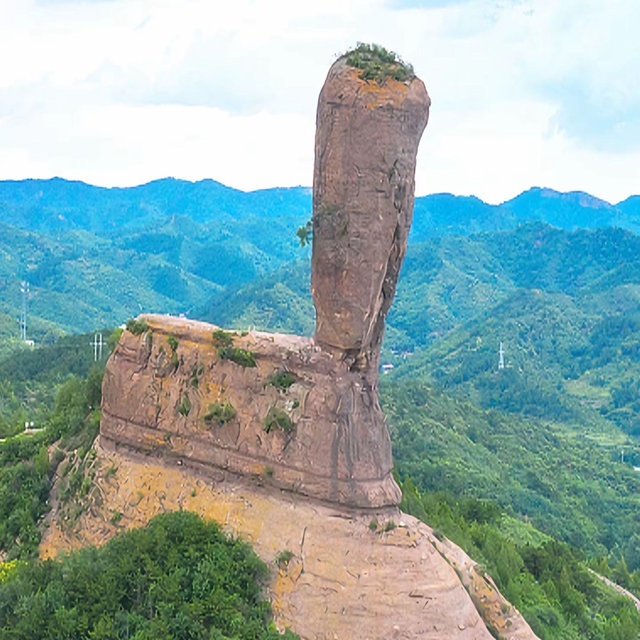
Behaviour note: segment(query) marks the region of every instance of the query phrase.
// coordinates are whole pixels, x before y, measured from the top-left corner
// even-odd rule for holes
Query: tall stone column
[[[339,59],[331,68],[319,99],[314,188],[314,224],[312,284],[317,317],[316,339],[256,332],[227,332],[207,324],[184,319],[150,315],[142,317],[125,331],[105,370],[102,398],[101,445],[194,468],[219,482],[240,479],[352,508],[377,509],[397,506],[402,496],[393,478],[392,445],[378,398],[378,362],[385,317],[393,298],[412,217],[415,161],[418,142],[427,121],[429,99],[423,85],[410,70],[382,49],[368,48]]]
[[[385,318],[394,297],[398,275],[405,253],[413,213],[415,164],[418,145],[428,119],[430,100],[422,81],[415,76],[411,67],[374,45],[359,48],[337,60],[330,69],[318,100],[313,195],[313,231],[312,290],[316,313],[316,342],[344,359],[354,371],[362,371],[375,387]]]

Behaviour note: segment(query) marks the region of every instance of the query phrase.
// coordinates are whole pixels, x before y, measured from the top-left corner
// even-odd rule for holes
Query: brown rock
[[[434,640],[493,640],[482,618],[489,616],[503,638],[511,640],[538,640],[515,609],[507,606],[497,590],[491,592],[486,603],[474,602],[464,585],[474,585],[474,563],[454,544],[437,540],[429,527],[395,509],[365,514],[318,503],[293,494],[249,487],[243,482],[214,483],[185,467],[171,467],[155,464],[148,458],[141,460],[106,452],[98,446],[97,464],[92,471],[95,478],[89,495],[90,507],[79,518],[72,532],[59,519],[58,505],[53,505],[50,523],[43,536],[41,552],[44,557],[56,556],[57,552],[91,544],[102,544],[122,529],[144,525],[156,514],[183,508],[219,522],[225,530],[250,542],[258,555],[272,567],[267,594],[272,603],[275,621],[280,628],[289,627],[304,640],[387,640],[391,638]],[[274,560],[285,549],[295,554],[286,565],[278,566]],[[397,526],[385,534],[383,525],[391,518]],[[382,525],[374,532],[369,526],[374,515]],[[115,525],[112,515],[122,514]],[[475,606],[484,606],[480,615]],[[509,615],[499,613],[508,607]]]
[[[376,392],[358,372],[352,372],[344,362],[316,346],[310,338],[253,332],[221,332],[217,336],[231,343],[228,348],[253,359],[255,366],[246,366],[220,354],[220,347],[213,344],[214,325],[166,316],[143,316],[150,330],[137,336],[126,330],[105,369],[100,436],[105,447],[142,453],[197,468],[216,478],[244,476],[252,482],[354,507],[378,508],[398,504],[401,494],[391,475],[392,462],[390,441]]]
[[[151,330],[141,335],[125,332],[106,369],[103,387],[102,444],[149,454],[202,469],[217,478],[229,473],[247,477],[255,482],[354,507],[379,508],[398,504],[401,494],[392,477],[391,445],[378,400],[378,361],[386,314],[392,301],[412,218],[415,160],[418,143],[427,121],[429,100],[422,82],[409,73],[403,81],[392,77],[365,80],[345,56],[333,64],[319,98],[314,185],[314,225],[312,285],[317,314],[316,342],[300,337],[256,333],[219,335],[219,344],[213,344],[214,326],[158,316],[145,316]],[[273,383],[280,375],[289,380],[285,387]]]
[[[415,163],[418,144],[427,122],[430,101],[423,83],[411,73],[405,81],[399,81],[389,77],[382,81],[362,79],[362,70],[349,66],[347,55],[336,61],[329,71],[318,100],[313,197],[313,234],[312,289],[317,319],[315,340],[324,347],[339,350],[356,368],[370,372],[373,382],[376,378],[385,318],[394,297],[397,279],[405,252],[413,212]]]

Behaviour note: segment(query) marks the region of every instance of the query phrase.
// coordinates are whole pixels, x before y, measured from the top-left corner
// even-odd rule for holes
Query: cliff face
[[[293,492],[354,507],[378,508],[398,503],[400,494],[391,474],[392,463],[390,442],[376,392],[343,362],[319,348],[309,338],[259,333],[224,332],[209,324],[164,316],[143,316],[148,329],[138,335],[125,331],[105,370],[100,437],[105,447],[142,453],[193,467],[219,480],[241,475],[251,482],[286,489]]]

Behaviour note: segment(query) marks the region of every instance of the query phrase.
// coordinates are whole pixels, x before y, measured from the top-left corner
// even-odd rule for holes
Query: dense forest
[[[57,560],[21,562],[0,570],[0,636],[27,640],[51,640],[88,638],[104,640],[131,638],[142,640],[174,639],[179,640],[274,640],[278,638],[293,640],[298,637],[288,631],[281,635],[270,622],[271,612],[269,604],[262,598],[262,585],[268,574],[268,569],[245,543],[225,536],[214,522],[205,523],[195,514],[179,512],[156,516],[145,528],[122,533],[99,549],[91,547],[74,552]]]

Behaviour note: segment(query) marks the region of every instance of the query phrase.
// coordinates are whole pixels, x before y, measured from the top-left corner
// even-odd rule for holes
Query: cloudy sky
[[[535,184],[562,190],[583,190],[615,203],[640,190],[640,1],[631,0],[225,0],[0,0],[0,179],[64,177],[106,186],[128,186],[167,176],[195,180],[209,177],[241,189],[311,184],[316,99],[327,70],[337,55],[359,41],[381,43],[412,63],[433,98],[430,121],[422,141],[417,170],[417,195],[444,191],[474,195],[498,203]]]

